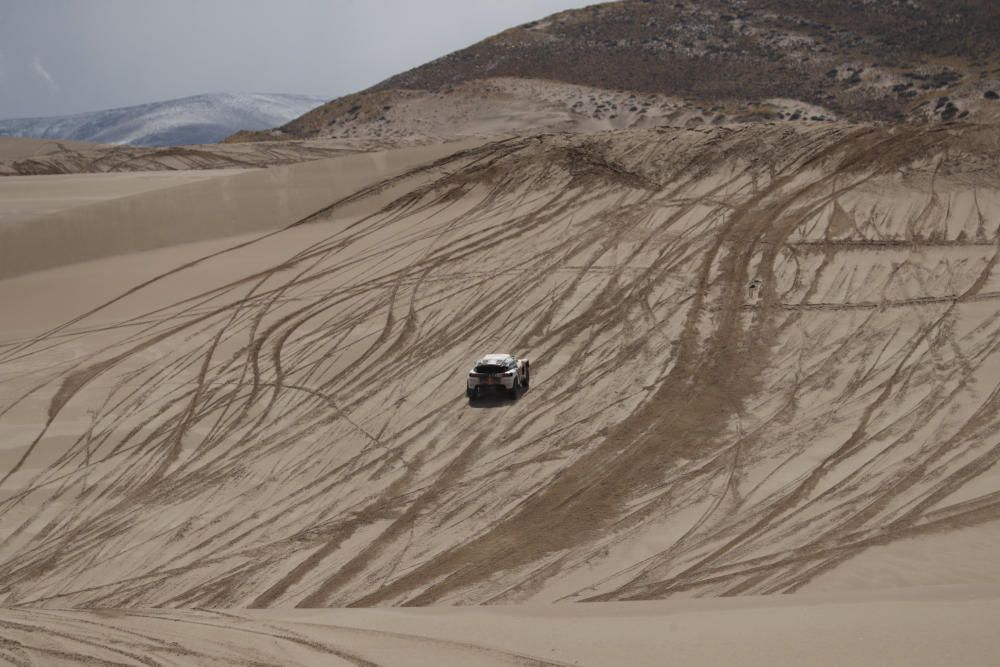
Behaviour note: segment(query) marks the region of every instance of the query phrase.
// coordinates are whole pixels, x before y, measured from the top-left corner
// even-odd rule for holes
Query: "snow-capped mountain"
[[[164,146],[216,142],[240,130],[259,130],[281,125],[324,103],[326,99],[302,95],[248,93],[244,94],[207,94],[135,106],[56,117],[0,120],[0,136],[28,137],[75,140],[141,146]]]

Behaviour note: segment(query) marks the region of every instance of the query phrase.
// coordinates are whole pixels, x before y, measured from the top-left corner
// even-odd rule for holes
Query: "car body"
[[[486,355],[476,361],[473,367],[468,373],[466,394],[470,401],[483,397],[489,392],[501,393],[515,399],[519,397],[523,389],[528,387],[530,380],[530,363],[528,359],[519,359],[509,354],[501,354],[495,353]]]

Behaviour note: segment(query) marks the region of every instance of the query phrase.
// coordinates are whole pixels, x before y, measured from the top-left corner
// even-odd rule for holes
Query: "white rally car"
[[[466,393],[471,402],[482,397],[489,391],[501,392],[515,399],[519,397],[523,389],[529,387],[530,375],[530,362],[526,359],[518,359],[509,354],[488,354],[477,361],[468,375]]]

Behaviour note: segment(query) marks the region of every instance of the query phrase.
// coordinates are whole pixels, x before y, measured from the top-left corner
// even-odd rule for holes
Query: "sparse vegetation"
[[[711,100],[783,97],[829,106],[854,119],[890,119],[903,109],[899,106],[918,96],[905,82],[887,86],[863,85],[868,67],[925,62],[929,57],[994,63],[1000,50],[1000,16],[991,3],[974,0],[928,0],[922,3],[884,2],[820,3],[807,0],[709,0],[694,4],[630,0],[560,13],[545,23],[503,33],[502,45],[498,36],[385,81],[374,89],[408,88],[435,89],[447,83],[481,77],[487,63],[494,64],[488,75],[562,80],[571,83]],[[966,77],[957,64],[946,67],[920,68],[905,74],[921,90],[944,90],[961,82]],[[549,32],[556,40],[538,41],[538,32]],[[521,35],[531,31],[530,40]]]
[[[931,114],[921,104],[944,95],[958,100],[973,92],[972,86],[994,86],[1000,72],[1000,14],[994,1],[958,0],[816,2],[812,0],[706,0],[696,3],[644,0],[626,0],[564,12],[515,28],[391,78],[366,91],[334,101],[279,129],[290,136],[308,138],[346,116],[354,123],[372,122],[397,96],[418,91],[445,95],[463,83],[490,78],[540,79],[635,93],[621,108],[637,114],[650,105],[643,97],[652,94],[684,98],[706,106],[734,103],[746,107],[748,99],[793,99],[825,109],[832,116],[861,122],[955,118],[964,110],[942,108]],[[604,120],[620,109],[594,103],[580,112]],[[760,116],[744,110],[737,112],[746,119]],[[799,112],[799,120],[823,114]]]

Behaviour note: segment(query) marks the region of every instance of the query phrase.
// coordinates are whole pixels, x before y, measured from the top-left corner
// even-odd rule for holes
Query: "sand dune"
[[[42,215],[192,182],[212,177],[228,175],[244,170],[185,170],[181,171],[58,175],[42,177],[28,176],[11,176],[0,180],[0,226],[27,221]]]
[[[871,594],[850,597],[780,596],[732,599],[467,608],[231,611],[157,610],[78,611],[22,609],[0,611],[0,624],[6,640],[0,655],[39,664],[96,660],[126,664],[243,664],[250,659],[265,664],[338,665],[534,665],[654,666],[666,664],[701,665],[851,664],[990,665],[1000,646],[994,632],[998,591],[947,587],[910,592]]]
[[[260,170],[152,172],[121,174],[76,174],[64,176],[13,177],[0,180],[0,278],[64,264],[177,244],[264,230],[274,230],[293,223],[363,188],[478,142],[473,141],[350,155]]]
[[[605,602],[996,582],[1000,566],[978,551],[999,520],[997,388],[997,230],[991,221],[1000,209],[1000,132],[985,127],[890,128],[832,125],[653,130],[509,139],[466,149],[436,163],[370,186],[284,232],[182,245],[0,280],[0,304],[10,316],[0,348],[0,597],[21,643],[76,654],[96,633],[129,650],[128,628],[161,638],[222,615],[163,611],[106,618],[39,608],[268,608],[224,616],[227,629],[189,646],[207,656],[237,650],[244,628],[287,627],[260,660],[333,658],[396,663],[412,639],[384,641],[344,630],[320,636],[310,623],[359,627],[457,641],[421,614],[275,611],[295,607]],[[900,660],[973,662],[993,650],[981,622],[998,617],[994,593],[978,599],[967,590],[950,601],[932,594],[914,607],[889,594],[847,607],[797,596],[779,611],[744,613],[738,607],[654,607],[645,631],[654,660],[666,646],[702,663],[737,657],[855,661],[887,638]],[[564,621],[531,624],[531,612],[470,612],[486,629],[454,650],[456,664],[485,646],[495,661],[584,661],[577,646],[544,653]],[[520,401],[468,405],[462,392],[467,365],[481,352],[507,349],[533,359],[533,385]],[[572,622],[597,637],[639,608],[556,605],[553,616],[591,613],[606,620]],[[957,535],[949,567],[920,568],[919,545]],[[64,298],[58,290],[86,277],[108,296],[105,306]],[[868,619],[881,619],[880,636],[850,645]],[[210,189],[269,169],[180,186]],[[732,644],[705,645],[720,624],[731,629]],[[648,633],[677,620],[677,644]],[[781,626],[791,629],[781,651],[769,642]],[[12,299],[48,306],[19,312]],[[151,211],[160,190],[140,195]]]
[[[96,144],[87,142],[0,137],[0,176],[23,175],[39,175],[223,169],[235,169],[283,165],[393,147],[374,141],[338,141],[322,140],[176,146],[155,148],[113,144]]]
[[[0,137],[0,161],[13,161],[64,153],[68,150],[73,151],[101,148],[101,145],[89,142],[54,140],[13,137]]]

